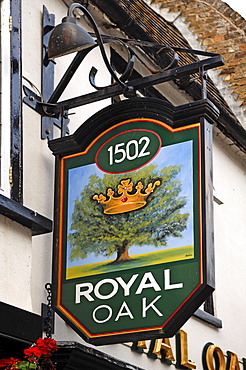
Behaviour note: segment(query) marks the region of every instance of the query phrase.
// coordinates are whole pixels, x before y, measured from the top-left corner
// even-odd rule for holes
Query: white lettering
[[[141,157],[146,156],[151,154],[151,152],[147,151],[146,151],[151,141],[149,137],[146,136],[142,137],[137,141],[135,140],[131,140],[126,143],[123,143],[125,142],[115,144],[115,146],[111,146],[107,149],[109,153],[109,165],[113,165],[115,163],[120,163],[124,161],[126,159],[130,161],[134,160]],[[143,142],[145,143],[144,144],[142,148],[140,148]],[[117,154],[118,158],[114,158]],[[132,146],[132,150],[131,151],[130,146]]]
[[[126,302],[124,301],[119,311],[115,320],[116,321],[118,321],[121,316],[128,316],[132,319],[134,319],[134,317],[131,312]],[[126,312],[123,312],[123,310],[124,308]]]
[[[94,295],[101,300],[106,300],[110,299],[116,295],[120,287],[122,288],[125,296],[129,296],[135,292],[132,292],[132,288],[134,284],[139,276],[139,274],[133,274],[127,282],[120,276],[114,279],[110,278],[100,280],[94,287],[92,283],[89,282],[87,283],[76,284],[75,289],[75,304],[80,304],[83,296],[89,301],[94,301],[95,299]],[[181,289],[185,285],[182,283],[171,283],[171,269],[164,269],[164,286],[162,289],[153,274],[149,272],[144,273],[139,283],[136,288],[135,294],[138,295],[142,294],[144,289],[151,288],[157,292],[164,290]]]
[[[154,305],[157,300],[159,300],[160,297],[161,299],[161,295],[157,296],[147,307],[146,304],[146,298],[143,298],[142,301],[142,317],[146,317],[146,313],[149,308],[151,308],[156,312],[158,316],[163,316],[163,314],[159,311],[155,305]]]
[[[153,288],[155,291],[159,291],[161,290],[160,286],[159,286],[151,272],[146,272],[148,273],[145,273],[137,290],[135,294],[141,294],[143,289],[149,288]],[[148,284],[147,281],[147,280],[149,280]]]
[[[118,289],[118,285],[116,281],[112,279],[104,279],[100,281],[95,285],[94,292],[97,298],[102,299],[109,299],[111,298],[117,293]],[[99,292],[99,288],[104,284],[111,284],[113,288],[111,293],[104,295],[103,295]]]
[[[129,296],[130,294],[130,289],[133,284],[138,276],[140,275],[138,274],[134,274],[128,282],[127,284],[125,281],[121,278],[123,277],[117,277],[116,279],[122,287],[124,290],[124,296]]]
[[[170,269],[165,269],[167,270],[164,270],[165,287],[165,290],[167,290],[183,288],[183,283],[179,283],[173,284],[170,283]]]
[[[85,296],[86,297],[88,301],[94,301],[94,297],[93,299],[90,294],[93,290],[93,285],[90,283],[82,283],[80,284],[76,284],[76,294],[75,303],[77,304],[81,302],[81,296]],[[87,287],[87,290],[82,291],[80,290],[84,287]]]
[[[100,324],[101,323],[107,322],[112,316],[112,308],[109,306],[105,305],[101,305],[94,309],[93,314],[92,312],[93,320],[96,322]],[[109,311],[108,315],[105,319],[101,320],[98,320],[96,317],[96,312],[100,309],[107,309]]]

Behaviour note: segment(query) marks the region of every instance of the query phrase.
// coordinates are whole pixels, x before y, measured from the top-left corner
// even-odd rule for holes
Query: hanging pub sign
[[[218,111],[206,100],[176,107],[157,99],[145,98],[133,98],[110,106],[97,113],[82,125],[73,135],[50,141],[49,146],[57,158],[56,171],[56,207],[54,249],[54,276],[53,280],[54,310],[87,341],[96,345],[167,337],[173,336],[210,294],[214,288],[213,253],[213,240],[211,142],[211,124]]]

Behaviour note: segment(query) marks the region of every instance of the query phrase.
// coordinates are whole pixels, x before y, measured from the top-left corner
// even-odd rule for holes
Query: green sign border
[[[107,141],[123,132],[138,129],[147,130],[151,124],[152,131],[156,132],[162,139],[162,146],[180,143],[191,139],[193,143],[193,162],[194,200],[194,205],[195,215],[194,219],[195,241],[195,258],[190,261],[180,262],[178,264],[180,268],[195,265],[199,267],[195,267],[195,272],[201,265],[199,247],[200,231],[201,225],[199,225],[199,210],[200,176],[199,172],[200,154],[200,137],[199,133],[200,129],[200,123],[174,129],[162,122],[155,120],[145,119],[143,118],[124,121],[110,128],[99,135],[84,152],[64,157],[61,160],[61,183],[63,183],[62,199],[64,200],[61,210],[61,224],[62,234],[59,260],[61,275],[59,291],[58,296],[60,296],[58,307],[65,312],[68,317],[84,332],[90,337],[94,338],[100,336],[117,335],[121,333],[114,330],[107,333],[100,331],[100,333],[94,334],[69,311],[69,306],[67,302],[73,299],[74,290],[72,288],[74,283],[66,280],[66,263],[67,229],[66,225],[67,215],[67,205],[66,200],[68,197],[68,172],[70,169],[89,164],[94,163],[98,151]],[[139,332],[143,332],[151,330],[160,330],[163,326],[163,324],[158,327],[147,327],[139,329],[135,325],[134,329],[126,329],[121,331],[122,333]],[[118,276],[118,272],[113,272],[108,274],[104,274],[103,278],[112,278]],[[181,305],[177,304],[176,310],[180,310],[188,297],[184,297]],[[202,277],[200,272],[200,277],[197,281],[194,291],[200,286]],[[102,276],[98,276],[95,280],[98,281]],[[161,268],[158,264],[154,269]],[[151,267],[146,267],[142,270],[147,270]],[[84,281],[86,278],[81,279],[74,279]],[[164,264],[168,268],[170,264]],[[191,291],[189,297],[194,293]],[[182,299],[179,297],[178,302]],[[175,293],[173,298],[175,301]],[[174,261],[171,265],[175,264]],[[66,298],[61,297],[66,296]]]
[[[96,345],[116,343],[173,336],[209,295],[214,289],[213,238],[212,195],[212,170],[212,130],[208,119],[212,121],[217,113],[209,102],[194,103],[195,111],[190,104],[176,108],[165,102],[150,98],[134,98],[106,108],[97,113],[85,122],[74,134],[69,137],[54,140],[48,144],[57,158],[56,172],[57,186],[56,194],[53,273],[53,294],[55,298],[53,308],[82,338],[91,343]],[[159,325],[152,328],[151,323],[143,328],[134,327],[118,331],[111,330],[94,333],[70,310],[69,304],[63,300],[62,292],[66,290],[69,284],[64,277],[65,265],[64,252],[66,248],[67,229],[63,222],[66,218],[66,200],[68,183],[66,177],[67,170],[79,166],[94,163],[94,159],[99,148],[113,136],[121,133],[124,125],[136,122],[141,122],[140,130],[143,126],[144,121],[152,124],[151,130],[159,132],[162,137],[162,145],[169,145],[191,139],[190,132],[197,132],[192,140],[196,143],[196,154],[193,159],[195,168],[194,175],[195,181],[194,198],[195,212],[198,217],[194,217],[195,239],[196,250],[195,257],[192,261],[199,264],[197,273],[199,277],[193,290],[184,299],[166,321]],[[163,130],[171,132],[169,141],[165,143],[165,135],[161,135]],[[183,265],[189,264],[189,260],[181,261]],[[111,278],[117,275],[110,273]],[[87,155],[90,151],[90,160]],[[174,120],[175,114],[178,120]],[[183,115],[184,121],[180,120]]]

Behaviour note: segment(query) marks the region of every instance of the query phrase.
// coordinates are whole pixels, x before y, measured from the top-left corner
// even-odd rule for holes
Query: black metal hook
[[[128,52],[128,61],[125,70],[119,78],[120,81],[124,83],[124,90],[126,90],[127,86],[125,83],[128,80],[132,73],[134,65],[134,59],[135,61],[134,54],[131,48],[124,44]],[[95,77],[98,71],[95,67],[92,67],[89,74],[89,79],[91,86],[92,86],[97,90],[101,90],[107,87],[111,86],[115,85],[113,84],[109,85],[100,87],[96,85],[95,81]],[[121,43],[122,43],[122,41],[118,41]]]

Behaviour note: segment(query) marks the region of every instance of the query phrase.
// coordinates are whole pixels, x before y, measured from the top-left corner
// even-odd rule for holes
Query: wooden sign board
[[[191,108],[183,121],[176,122],[170,118],[172,111],[175,118],[175,108],[155,99],[132,99],[111,106],[98,113],[81,126],[74,135],[50,142],[50,146],[57,158],[56,227],[54,249],[54,280],[53,285],[55,297],[54,308],[83,338],[94,344],[103,344],[173,336],[213,290],[213,263],[208,268],[207,259],[212,259],[212,235],[211,132],[211,125],[204,117],[204,111],[213,110],[207,104],[197,108],[193,118]]]

